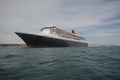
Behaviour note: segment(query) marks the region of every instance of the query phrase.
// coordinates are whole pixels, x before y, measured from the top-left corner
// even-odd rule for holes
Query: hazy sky
[[[39,32],[42,27],[47,26],[52,24],[62,28],[63,29],[68,31],[69,32],[73,29],[75,29],[79,35],[84,36],[87,40],[87,41],[91,43],[102,44],[115,44],[120,45],[120,0],[0,0],[0,43],[24,43],[14,32],[18,31],[21,32]]]

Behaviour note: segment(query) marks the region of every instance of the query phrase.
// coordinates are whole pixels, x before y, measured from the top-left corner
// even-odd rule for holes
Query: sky
[[[120,45],[120,0],[0,0],[0,43],[25,43],[13,32],[39,32],[41,28],[51,25],[51,24],[61,28],[69,32],[71,32],[72,29],[76,30],[77,34],[82,36],[86,38],[86,39],[89,43],[98,44],[103,44]]]

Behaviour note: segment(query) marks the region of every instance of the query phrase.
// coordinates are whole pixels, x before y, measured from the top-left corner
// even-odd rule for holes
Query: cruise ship
[[[19,32],[15,32],[26,44],[27,47],[88,47],[88,44],[84,37],[78,36],[73,29],[71,33],[63,30],[64,29],[59,28],[55,26],[49,26],[51,27],[46,27],[42,28],[40,32],[38,33],[27,33]]]

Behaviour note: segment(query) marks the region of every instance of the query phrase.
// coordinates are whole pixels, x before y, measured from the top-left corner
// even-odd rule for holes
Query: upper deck
[[[82,40],[85,41],[85,38],[82,37],[69,32],[67,32],[61,29],[56,27],[57,26],[52,26],[50,27],[45,27],[41,29],[41,32],[46,34],[55,35],[53,36],[58,36],[66,38],[78,40]]]

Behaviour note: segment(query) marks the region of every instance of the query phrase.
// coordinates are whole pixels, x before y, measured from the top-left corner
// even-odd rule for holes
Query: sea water
[[[82,47],[58,48],[27,48],[20,46],[9,46],[7,47],[0,47],[0,80],[120,80],[120,47]]]

